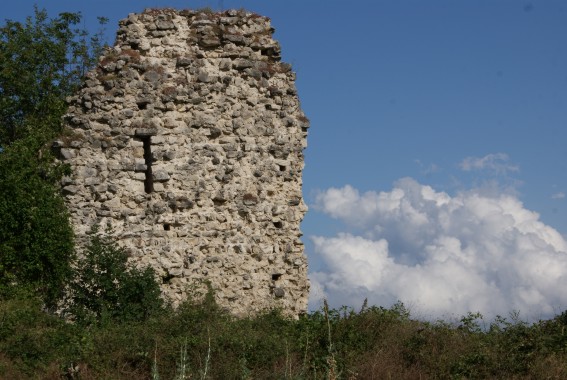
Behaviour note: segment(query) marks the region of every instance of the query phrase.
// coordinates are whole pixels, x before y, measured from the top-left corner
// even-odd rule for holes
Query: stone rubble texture
[[[62,186],[79,245],[84,244],[92,225],[111,226],[119,244],[127,250],[133,263],[152,266],[161,280],[163,295],[175,305],[190,296],[202,295],[210,283],[219,305],[236,315],[244,316],[279,307],[291,317],[306,312],[309,287],[300,223],[307,209],[302,198],[303,155],[309,122],[301,110],[290,65],[280,62],[280,45],[271,37],[274,31],[268,18],[244,11],[204,12],[190,10],[150,9],[141,14],[131,14],[120,22],[116,43],[100,60],[97,68],[88,74],[83,88],[69,100],[70,107],[65,119],[66,133],[53,145],[61,160],[70,164],[73,174],[63,179]]]

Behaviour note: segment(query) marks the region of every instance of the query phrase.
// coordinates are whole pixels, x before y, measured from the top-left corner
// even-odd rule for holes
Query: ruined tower
[[[72,175],[63,179],[63,189],[78,242],[84,242],[86,234],[94,224],[111,225],[119,244],[129,252],[131,261],[140,266],[151,265],[160,277],[164,295],[174,303],[182,301],[189,292],[202,292],[207,282],[211,284],[218,303],[239,316],[274,307],[282,308],[288,315],[298,315],[306,310],[309,289],[306,260],[299,227],[306,210],[301,190],[308,121],[301,110],[290,65],[280,62],[280,46],[272,37],[273,29],[268,18],[244,11],[209,12],[188,10],[154,9],[131,15],[120,22],[116,43],[101,59],[97,68],[89,73],[82,89],[71,100],[66,122],[67,135],[56,142],[60,157],[72,167]]]

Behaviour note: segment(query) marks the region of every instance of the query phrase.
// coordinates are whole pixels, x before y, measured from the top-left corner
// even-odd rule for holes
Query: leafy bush
[[[43,301],[34,297],[14,297],[8,300],[0,300],[0,379],[26,379],[33,378],[33,374],[41,373],[46,374],[54,363],[56,368],[60,364],[65,363],[78,356],[79,349],[80,331],[74,326],[51,314],[46,313],[43,309]]]
[[[103,234],[95,227],[91,232],[90,240],[82,257],[76,262],[73,279],[70,285],[70,289],[67,311],[75,320],[81,323],[98,323],[110,320],[131,321],[142,321],[162,309],[163,302],[160,296],[160,288],[155,279],[155,274],[153,268],[140,269],[128,264],[126,252],[115,243],[108,232]]]
[[[470,314],[453,323],[416,321],[410,318],[406,310],[398,304],[390,308],[369,307],[357,312],[347,308],[327,309],[306,315],[298,321],[287,319],[275,310],[245,319],[236,319],[208,301],[200,303],[188,301],[175,310],[150,315],[147,319],[136,322],[118,319],[108,319],[103,323],[89,325],[71,324],[41,311],[41,303],[34,300],[0,300],[0,378],[17,378],[123,379],[159,377],[166,380],[182,378],[213,379],[388,379],[473,379],[496,378],[531,379],[567,379],[567,353],[563,344],[565,332],[563,316],[529,325],[518,320],[500,318],[485,329],[464,329],[462,321],[476,315]]]
[[[73,257],[73,238],[64,204],[58,193],[58,181],[65,172],[65,167],[55,165],[48,149],[49,143],[61,130],[61,118],[67,108],[65,98],[73,93],[80,83],[86,70],[93,66],[102,48],[100,33],[90,37],[87,31],[75,27],[81,23],[81,16],[77,13],[61,13],[58,17],[50,19],[45,11],[36,8],[33,17],[28,17],[25,22],[6,20],[4,25],[0,26],[0,296],[6,298],[22,291],[30,291],[40,296],[48,307],[55,307],[62,293],[63,286],[71,274],[70,262]]]
[[[73,234],[68,220],[68,216],[63,200],[58,194],[56,180],[61,175],[64,168],[53,166],[48,157],[38,155],[42,144],[42,138],[31,135],[12,144],[9,149],[0,153],[0,292],[5,296],[25,287],[41,297],[48,306],[54,306],[71,274],[70,262],[73,257]]]

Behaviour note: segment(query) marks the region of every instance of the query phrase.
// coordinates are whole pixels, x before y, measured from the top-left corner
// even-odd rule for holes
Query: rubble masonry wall
[[[66,133],[55,145],[61,159],[70,164],[74,174],[63,179],[63,189],[79,244],[85,241],[87,233],[94,224],[111,225],[119,244],[129,252],[131,261],[140,266],[151,265],[160,277],[164,295],[175,304],[185,299],[189,292],[203,293],[207,281],[212,286],[218,303],[237,315],[246,315],[274,307],[282,308],[288,315],[296,316],[306,311],[309,288],[307,264],[299,226],[306,210],[301,191],[308,121],[301,110],[290,65],[280,62],[280,45],[272,38],[273,30],[269,19],[249,12],[232,10],[220,13],[164,9],[130,15],[120,22],[116,43],[101,59],[97,68],[89,73],[82,89],[71,99],[66,121]]]

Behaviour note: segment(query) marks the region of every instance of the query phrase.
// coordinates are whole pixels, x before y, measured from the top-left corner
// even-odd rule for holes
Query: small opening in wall
[[[272,281],[277,281],[281,278],[282,274],[273,274],[271,275]]]
[[[162,283],[165,284],[169,284],[170,282],[174,277],[174,276],[168,273],[169,274],[167,274],[163,276],[162,277]]]
[[[222,199],[213,199],[213,202],[214,206],[221,206],[225,204],[226,202],[226,200]]]
[[[154,191],[153,184],[152,163],[151,140],[151,136],[146,136],[142,138],[144,153],[144,158],[146,167],[145,174],[144,188],[146,193],[151,193]]]
[[[143,100],[142,100],[138,102],[137,101],[137,105],[140,110],[144,110],[147,109],[148,102]]]
[[[274,226],[274,227],[278,228],[278,229],[283,227],[283,222],[279,221],[275,222],[273,222]]]
[[[165,223],[164,222],[163,227],[165,231],[169,231],[171,229],[171,225],[169,223]]]
[[[286,166],[281,165],[277,165],[279,166],[279,170],[283,172],[284,171],[286,171]]]

